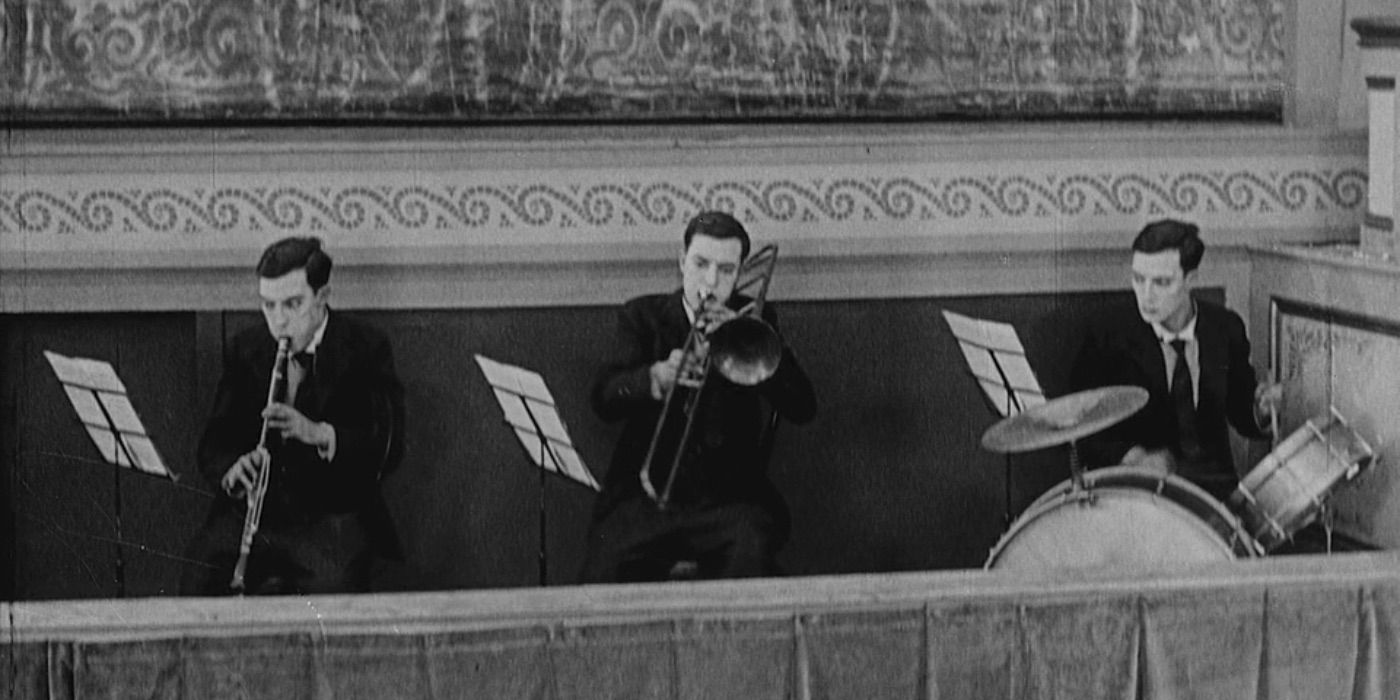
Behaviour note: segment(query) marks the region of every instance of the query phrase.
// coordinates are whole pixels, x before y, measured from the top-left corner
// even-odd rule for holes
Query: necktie
[[[286,404],[295,405],[297,398],[303,393],[310,393],[299,391],[307,378],[313,374],[314,354],[304,351],[293,354],[288,370],[288,386]]]
[[[1181,455],[1188,461],[1197,461],[1200,457],[1200,447],[1197,430],[1196,414],[1190,370],[1186,357],[1186,340],[1178,338],[1169,342],[1177,355],[1172,376],[1170,391],[1176,414]]]

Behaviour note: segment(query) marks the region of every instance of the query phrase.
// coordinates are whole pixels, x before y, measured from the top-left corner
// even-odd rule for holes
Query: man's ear
[[[331,288],[329,282],[315,292],[315,298],[318,303],[324,306],[328,304],[331,294]]]

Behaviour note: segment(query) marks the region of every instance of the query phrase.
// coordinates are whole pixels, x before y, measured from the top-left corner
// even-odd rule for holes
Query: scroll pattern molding
[[[258,247],[270,237],[299,233],[347,237],[367,244],[460,246],[645,242],[662,230],[668,240],[696,210],[723,209],[790,240],[898,236],[932,237],[986,232],[1025,233],[1061,231],[1070,219],[1076,231],[1121,230],[1124,221],[1174,215],[1244,229],[1268,226],[1336,225],[1359,218],[1366,194],[1365,158],[1232,159],[1036,161],[1017,166],[947,163],[899,167],[816,167],[787,167],[735,170],[631,169],[574,171],[452,172],[221,173],[216,179],[159,174],[134,183],[128,175],[17,176],[0,183],[0,249],[71,249],[78,239],[98,250],[148,243],[163,246]]]

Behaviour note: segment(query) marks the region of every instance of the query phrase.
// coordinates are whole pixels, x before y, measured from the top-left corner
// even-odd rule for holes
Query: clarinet
[[[265,417],[262,425],[257,450],[263,453],[263,463],[256,476],[253,488],[246,495],[247,507],[240,545],[239,557],[234,569],[230,586],[233,591],[240,594],[244,593],[247,562],[259,525],[262,509],[272,469],[272,459],[266,448],[269,429],[268,421]],[[266,405],[270,406],[283,398],[286,391],[287,367],[290,355],[290,338],[280,337],[271,376]]]

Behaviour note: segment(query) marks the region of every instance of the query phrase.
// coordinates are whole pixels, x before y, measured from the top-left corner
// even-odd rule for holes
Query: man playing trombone
[[[206,524],[191,543],[180,590],[186,595],[216,595],[230,593],[327,593],[367,591],[372,554],[397,556],[398,546],[378,485],[381,474],[394,466],[400,453],[403,413],[402,390],[395,373],[389,341],[380,332],[328,308],[331,261],[316,238],[286,238],[267,247],[256,268],[265,327],[250,328],[225,341],[223,368],[211,416],[198,447],[199,470],[219,489]]]
[[[593,516],[582,579],[585,583],[662,580],[676,575],[677,564],[695,566],[686,574],[709,579],[774,574],[774,555],[788,534],[788,515],[783,501],[765,474],[773,417],[780,416],[799,424],[812,420],[817,403],[809,380],[776,330],[776,315],[763,301],[777,251],[769,247],[749,260],[750,237],[732,215],[704,211],[688,223],[679,260],[682,287],[672,293],[647,295],[629,300],[620,311],[613,347],[592,388],[594,410],[606,420],[626,420]],[[757,293],[736,293],[736,284],[752,287],[752,264],[763,256],[768,268],[759,274]]]

